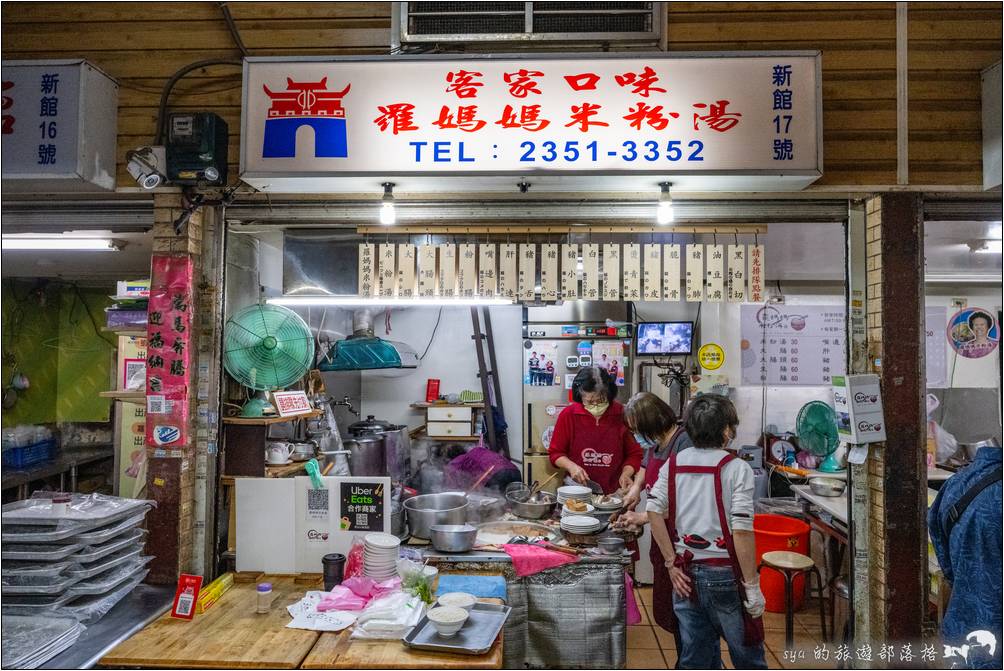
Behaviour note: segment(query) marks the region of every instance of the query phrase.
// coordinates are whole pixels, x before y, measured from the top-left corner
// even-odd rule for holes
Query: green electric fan
[[[231,316],[224,327],[224,345],[223,366],[232,377],[244,386],[257,392],[242,408],[241,417],[261,417],[270,406],[266,392],[282,389],[303,377],[309,371],[314,359],[314,339],[308,326],[300,316],[287,308],[266,304],[256,304],[243,309]]]
[[[821,401],[811,401],[802,407],[797,416],[796,429],[800,447],[805,450],[824,459],[818,467],[818,471],[829,472],[838,472],[843,470],[835,456],[839,443],[836,413],[829,405]]]

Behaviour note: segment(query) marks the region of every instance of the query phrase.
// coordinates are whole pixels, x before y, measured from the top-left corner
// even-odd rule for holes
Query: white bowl
[[[465,609],[453,606],[438,606],[427,612],[427,617],[433,624],[440,636],[447,638],[454,636],[464,626],[470,614]]]
[[[469,612],[478,600],[473,594],[461,592],[451,592],[441,595],[438,599],[438,605],[444,607],[457,607]]]

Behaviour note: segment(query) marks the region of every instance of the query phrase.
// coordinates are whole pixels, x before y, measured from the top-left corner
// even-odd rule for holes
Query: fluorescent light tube
[[[59,236],[47,237],[2,236],[0,246],[5,251],[104,251],[119,251],[119,248],[112,239],[98,238],[72,238]]]

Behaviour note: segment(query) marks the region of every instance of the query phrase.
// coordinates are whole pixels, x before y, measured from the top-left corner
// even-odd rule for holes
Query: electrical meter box
[[[168,180],[175,184],[225,185],[227,181],[228,151],[228,128],[226,122],[219,116],[213,113],[200,112],[196,113],[177,113],[169,115],[166,151]]]
[[[832,387],[840,441],[852,444],[864,444],[886,441],[886,434],[879,376],[872,374],[832,376]]]

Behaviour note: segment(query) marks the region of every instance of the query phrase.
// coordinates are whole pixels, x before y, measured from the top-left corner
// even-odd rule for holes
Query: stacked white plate
[[[606,502],[602,502],[601,498],[594,499],[592,505],[594,505],[597,511],[612,511],[620,509],[623,504],[622,500],[618,497],[612,497]]]
[[[569,509],[567,505],[562,507],[561,517],[589,515],[594,512],[595,509],[593,505],[587,504],[586,503],[584,511],[574,511]]]
[[[567,531],[571,533],[584,535],[594,533],[601,530],[605,526],[601,521],[594,517],[582,515],[569,515],[561,518],[560,524],[563,531]]]
[[[365,536],[364,561],[364,575],[378,582],[381,582],[397,575],[397,564],[400,541],[397,537],[390,534],[380,533],[372,533]]]
[[[577,485],[565,485],[557,489],[556,494],[558,503],[563,505],[567,500],[579,500],[587,503],[591,500],[592,492],[588,487]]]

